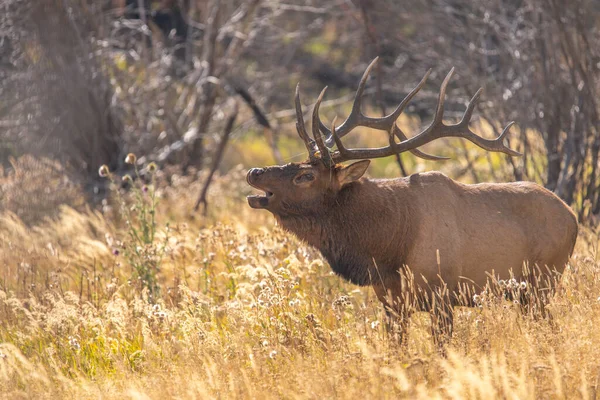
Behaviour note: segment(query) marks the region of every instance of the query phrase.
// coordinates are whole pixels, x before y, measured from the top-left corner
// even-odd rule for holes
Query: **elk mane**
[[[409,248],[415,227],[415,220],[409,210],[410,198],[395,198],[391,205],[387,196],[380,196],[376,194],[373,182],[364,179],[348,185],[341,190],[335,199],[322,214],[306,216],[278,215],[277,220],[284,229],[293,233],[302,240],[319,249],[331,266],[334,272],[352,283],[363,286],[383,280],[399,272],[378,268],[378,264],[387,264],[393,261],[399,265],[403,265]],[[365,237],[364,232],[378,232],[378,235]],[[389,211],[382,214],[383,208]],[[392,255],[393,260],[387,259]]]

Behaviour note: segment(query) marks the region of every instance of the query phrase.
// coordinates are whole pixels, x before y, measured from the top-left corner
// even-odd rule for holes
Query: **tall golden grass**
[[[333,274],[317,252],[275,226],[267,213],[249,209],[242,198],[250,190],[244,185],[243,172],[240,168],[218,179],[211,190],[209,218],[204,220],[190,213],[200,184],[186,177],[172,177],[172,185],[158,185],[157,238],[150,246],[161,253],[158,275],[161,291],[152,300],[138,280],[126,255],[121,250],[129,239],[118,205],[108,201],[101,211],[78,211],[64,206],[55,218],[31,228],[13,213],[5,212],[0,218],[0,398],[8,398],[382,398],[597,398],[600,381],[600,268],[597,258],[598,236],[594,231],[583,229],[574,256],[550,305],[552,320],[524,315],[512,301],[497,299],[477,308],[458,308],[455,331],[443,357],[432,344],[427,314],[416,314],[411,321],[407,340],[401,345],[386,327],[384,312],[371,290],[354,287]]]

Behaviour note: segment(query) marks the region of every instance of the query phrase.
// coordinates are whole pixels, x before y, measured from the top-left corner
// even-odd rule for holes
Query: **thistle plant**
[[[156,210],[158,198],[156,194],[156,177],[157,165],[152,162],[145,167],[146,174],[150,179],[148,184],[144,183],[137,162],[137,158],[132,152],[125,157],[125,163],[134,166],[134,177],[128,174],[123,176],[120,183],[106,165],[101,166],[99,170],[99,176],[108,178],[111,182],[111,188],[114,192],[120,207],[121,215],[125,218],[127,238],[119,243],[119,248],[114,248],[113,255],[118,256],[123,250],[123,256],[132,268],[133,276],[129,283],[140,289],[140,294],[147,288],[149,300],[153,301],[158,294],[159,288],[157,277],[168,239],[167,235],[161,243],[157,242]],[[128,188],[132,196],[132,201],[124,197],[119,188],[123,185]]]

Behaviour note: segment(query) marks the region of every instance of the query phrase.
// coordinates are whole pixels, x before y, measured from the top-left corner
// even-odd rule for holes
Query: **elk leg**
[[[397,339],[398,343],[401,344],[406,336],[411,313],[412,310],[404,304],[399,296],[390,289],[383,288],[383,285],[374,285],[373,287],[378,298],[383,305],[386,313],[386,327],[388,332]]]
[[[525,314],[530,314],[536,319],[548,319],[552,322],[552,316],[547,307],[555,292],[557,282],[552,270],[546,267],[542,268],[536,263],[531,270],[526,273],[524,277],[527,287],[526,289],[521,291],[519,300],[522,312]]]
[[[430,312],[431,317],[432,335],[435,344],[443,353],[445,347],[452,337],[454,313],[452,305],[449,301],[444,300],[435,305]]]
[[[410,319],[410,313],[406,312],[398,311],[398,308],[392,309],[386,305],[385,309],[386,315],[386,327],[387,331],[397,342],[400,346],[404,343],[404,339],[408,337],[408,327]]]

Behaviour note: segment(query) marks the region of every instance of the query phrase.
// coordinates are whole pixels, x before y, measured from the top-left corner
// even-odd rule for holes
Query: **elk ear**
[[[355,181],[362,177],[366,171],[370,163],[370,160],[363,160],[341,168],[338,170],[337,177],[340,187]]]

